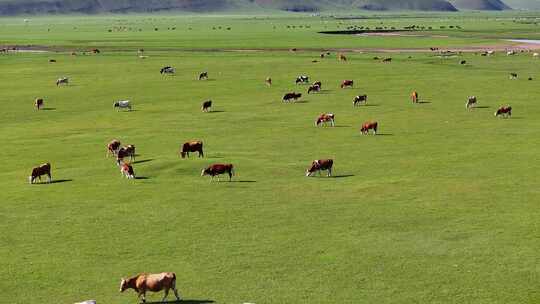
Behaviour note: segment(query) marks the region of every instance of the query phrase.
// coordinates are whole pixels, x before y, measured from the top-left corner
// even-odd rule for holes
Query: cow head
[[[113,108],[116,108],[120,106],[119,102],[114,102],[113,104]]]
[[[29,176],[28,179],[29,183],[32,184],[33,184],[34,178],[33,176]]]
[[[128,289],[130,288],[129,279],[122,278],[121,280],[119,292],[123,292]]]
[[[310,167],[306,171],[306,177],[309,177],[316,173],[316,172],[320,170],[320,166],[318,162],[319,161],[314,161]]]
[[[208,168],[206,168],[201,171],[201,176],[204,176],[210,174],[210,169]]]

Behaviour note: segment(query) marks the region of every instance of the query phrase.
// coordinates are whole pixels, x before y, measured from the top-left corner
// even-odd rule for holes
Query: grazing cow
[[[532,57],[533,56],[535,58],[539,58],[540,57],[540,53],[533,53]]]
[[[325,57],[325,53],[321,53],[320,56],[320,58],[324,58]]]
[[[122,175],[128,179],[134,179],[135,177],[135,175],[133,167],[128,163],[123,163],[121,166],[120,171]]]
[[[391,63],[392,62],[392,58],[386,58],[381,61],[384,63]]]
[[[373,57],[373,60],[379,60],[381,59],[377,56]]]
[[[164,67],[160,69],[160,72],[163,76],[163,74],[175,74],[176,70],[176,69],[170,66],[165,66],[167,67]]]
[[[322,124],[327,125],[325,124],[330,123],[333,128],[335,125],[335,115],[331,113],[322,113],[324,114],[320,114],[316,121],[316,125],[317,127],[321,125]]]
[[[352,88],[354,85],[354,81],[352,80],[343,80],[340,87],[343,89],[344,88],[348,88],[346,87]]]
[[[119,167],[120,165],[120,164],[124,159],[124,158],[128,157],[130,158],[130,162],[134,161],[135,157],[135,150],[136,150],[134,145],[129,145],[124,147],[123,147],[118,150],[116,155],[117,157],[117,163]]]
[[[121,146],[121,142],[119,140],[113,139],[107,146],[107,157],[110,155],[117,155],[118,151],[119,150]]]
[[[142,302],[145,303],[146,301],[146,291],[157,292],[164,291],[163,303],[168,296],[169,290],[172,289],[177,300],[180,301],[180,296],[178,291],[176,287],[176,274],[172,272],[165,272],[163,273],[153,274],[143,273],[127,279],[122,278],[120,286],[120,292],[123,292],[128,289],[132,289],[136,291],[138,295],[138,299],[142,297]]]
[[[131,102],[128,100],[124,100],[122,101],[118,101],[113,103],[113,108],[118,110],[123,109],[128,109],[130,112],[132,109]]]
[[[373,135],[375,135],[377,134],[378,124],[377,122],[367,122],[363,124],[361,128],[361,133],[365,135],[367,135],[369,134],[369,130],[373,130]]]
[[[347,57],[342,54],[338,54],[338,60],[341,61],[347,61]]]
[[[302,75],[297,77],[295,83],[297,84],[301,83],[299,84],[305,84],[309,83],[309,77],[304,75]]]
[[[58,86],[62,84],[64,85],[68,85],[69,83],[69,79],[67,77],[64,77],[57,79],[56,84]]]
[[[272,86],[272,79],[269,77],[267,77],[265,81],[266,85],[271,86]]]
[[[203,102],[201,108],[202,112],[209,112],[211,107],[212,107],[212,100],[208,100]]]
[[[50,163],[46,163],[34,168],[33,168],[30,176],[29,177],[29,184],[33,184],[36,179],[39,179],[41,183],[41,176],[46,175],[47,175],[49,184],[52,180],[51,173],[51,167]]]
[[[233,165],[231,164],[214,164],[207,167],[208,168],[202,170],[201,175],[202,176],[208,175],[212,177],[210,181],[213,181],[214,177],[217,176],[219,181],[219,175],[224,174],[228,174],[229,176],[229,181],[231,181],[233,174],[234,176]]]
[[[283,102],[290,102],[292,100],[296,101],[303,96],[301,95],[303,94],[299,93],[291,92],[293,93],[288,93],[284,95],[283,100]]]
[[[477,100],[476,96],[470,96],[469,95],[468,100],[466,104],[466,108],[468,109],[473,107],[477,105]]]
[[[528,80],[531,81],[534,79],[531,77],[529,77]]]
[[[465,60],[464,60],[460,61],[461,66],[462,65],[464,65],[468,62]]]
[[[198,79],[200,80],[204,80],[202,79],[207,80],[208,78],[208,73],[206,72],[204,72],[200,74]]]
[[[487,53],[485,53],[489,56],[491,56],[495,54],[495,51],[487,51]]]
[[[440,49],[436,47],[430,47],[430,50],[433,51],[437,51]]]
[[[180,154],[182,158],[188,157],[189,159],[189,153],[192,152],[198,152],[199,157],[204,157],[203,148],[203,142],[201,141],[191,141],[183,144],[181,148]]]
[[[363,104],[367,104],[368,97],[365,93],[364,95],[360,95],[356,96],[353,100],[353,106],[356,106],[363,103]]]
[[[95,48],[97,49],[93,49],[92,52],[94,54],[100,54],[101,53],[99,49]]]
[[[513,51],[508,51],[507,54],[507,56],[511,56],[516,54],[516,52],[512,50]]]
[[[324,159],[322,160],[314,160],[311,165],[307,170],[306,172],[306,176],[309,177],[313,176],[314,174],[318,172],[320,176],[322,170],[323,171],[328,171],[327,174],[328,177],[332,176],[333,160],[331,159]]]
[[[512,113],[512,107],[510,106],[501,106],[495,113],[495,115],[496,117],[501,116],[505,118],[511,117]]]
[[[411,99],[413,103],[418,103],[419,101],[419,95],[417,91],[413,91],[411,94]]]
[[[514,80],[518,78],[518,74],[516,73],[510,73],[510,79],[513,80]]]
[[[319,85],[311,85],[308,89],[307,93],[310,94],[312,92],[320,92],[321,88]]]
[[[36,98],[34,104],[35,108],[38,110],[40,110],[44,105],[44,100],[41,98]]]
[[[49,63],[55,63],[58,62],[54,59],[51,59],[50,58]]]

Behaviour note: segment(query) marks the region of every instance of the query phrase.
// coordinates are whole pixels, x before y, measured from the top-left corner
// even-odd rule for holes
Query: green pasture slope
[[[2,141],[0,184],[0,251],[1,303],[69,303],[92,298],[101,303],[136,303],[134,292],[118,293],[119,278],[141,272],[176,271],[182,296],[198,304],[210,300],[220,303],[534,303],[540,302],[538,261],[540,208],[538,182],[540,142],[540,62],[530,55],[482,57],[471,54],[443,59],[430,54],[394,54],[391,65],[372,60],[375,54],[348,53],[348,63],[338,63],[334,56],[320,61],[318,52],[211,52],[161,51],[173,33],[124,34],[116,33],[110,40],[104,30],[111,25],[90,17],[77,23],[85,32],[42,33],[44,28],[32,23],[28,33],[12,19],[1,20],[1,43],[23,42],[64,46],[105,47],[101,55],[71,56],[67,53],[18,54],[0,55],[0,137]],[[356,37],[323,37],[305,29],[293,34],[281,28],[278,33],[253,37],[247,28],[229,38],[216,39],[215,47],[298,47],[357,46]],[[137,146],[136,180],[123,179],[112,158],[105,158],[106,143],[114,138]],[[305,87],[296,87],[292,80],[301,73],[323,82],[323,93],[306,96],[296,104],[281,104],[282,93],[295,90],[305,93]],[[216,162],[233,162],[237,173],[232,182],[213,182],[198,175],[203,167]],[[56,184],[30,186],[26,179],[32,166],[51,161]],[[335,158],[335,177],[304,177],[304,172],[312,159]],[[213,30],[207,30],[208,36],[180,36],[170,43],[175,47],[192,49],[213,47]],[[206,158],[180,159],[177,154],[180,142],[197,138],[205,142]],[[337,127],[316,128],[313,122],[321,112],[335,112]],[[380,122],[379,136],[360,136],[359,125],[368,119]],[[512,119],[497,119],[492,114],[500,104],[511,104],[515,111]],[[111,104],[118,99],[132,99],[134,112],[116,112]],[[352,108],[352,98],[359,93],[369,94],[369,106]],[[74,18],[36,19],[66,29]],[[464,105],[468,95],[477,95],[480,107],[467,112]],[[159,67],[173,64],[179,73],[175,76],[160,76]],[[213,113],[200,113],[200,103],[210,97],[214,102]],[[373,38],[373,45],[397,46],[395,38]],[[426,103],[412,105],[407,96],[415,88]],[[71,85],[57,88],[53,81],[62,76],[70,76]],[[340,80],[355,79],[355,89],[338,89]],[[33,98],[44,97],[46,110],[33,110]],[[483,24],[470,19],[470,31],[480,33]],[[134,49],[146,47],[148,59],[139,60]],[[194,80],[200,71],[209,71],[210,81]],[[205,17],[175,18],[202,25]],[[458,37],[424,42],[450,45]],[[525,33],[534,31],[534,25],[517,24]],[[508,80],[508,72],[519,72],[520,80]],[[270,89],[263,82],[268,75],[275,81]],[[127,23],[140,17],[121,16]],[[242,22],[230,17],[222,24]],[[483,36],[497,35],[502,26]],[[130,51],[112,51],[114,45]],[[152,295],[149,300],[160,300],[161,295]]]

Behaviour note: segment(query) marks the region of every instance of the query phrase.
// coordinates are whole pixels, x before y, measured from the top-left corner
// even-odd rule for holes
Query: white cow
[[[89,300],[85,301],[76,303],[73,304],[96,304],[96,300]]]
[[[123,101],[118,101],[113,104],[113,108],[120,110],[121,109],[128,109],[130,112],[132,109],[131,102],[128,100],[121,100]]]
[[[540,56],[540,54],[538,53],[533,53],[533,57],[535,58],[539,58]]]
[[[512,50],[513,51],[507,51],[507,56],[511,56],[516,54],[516,52]]]

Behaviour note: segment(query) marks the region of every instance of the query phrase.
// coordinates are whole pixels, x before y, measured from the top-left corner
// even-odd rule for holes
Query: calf
[[[43,107],[44,103],[44,100],[41,98],[36,98],[34,104],[35,108],[38,110],[39,110]]]
[[[229,176],[229,181],[231,181],[233,174],[234,176],[233,165],[231,164],[214,164],[207,167],[208,168],[202,170],[201,175],[201,176],[205,176],[208,175],[212,177],[211,180],[212,182],[214,178],[214,177],[217,176],[219,181],[219,175],[224,174],[228,174]]]
[[[468,109],[477,105],[477,98],[474,96],[469,96],[466,104],[466,108]]]
[[[346,87],[352,88],[354,85],[354,81],[352,80],[346,80],[342,81],[340,88],[341,86],[342,90],[344,88],[348,88]]]
[[[367,104],[368,97],[365,93],[364,95],[360,95],[356,96],[353,100],[353,106],[356,106],[363,103],[363,104]]]
[[[331,113],[323,113],[318,117],[316,121],[316,125],[317,127],[323,124],[326,125],[324,124],[330,123],[333,128],[335,125],[335,115]]]
[[[510,106],[502,106],[495,112],[495,116],[497,117],[500,116],[506,118],[507,118],[511,117],[512,113],[512,107]]]
[[[296,101],[303,96],[301,95],[303,94],[299,93],[291,92],[293,93],[288,93],[284,95],[283,100],[283,102],[290,102],[292,100]]]
[[[145,303],[146,301],[146,292],[148,291],[155,292],[164,291],[163,303],[168,296],[169,290],[172,289],[177,300],[180,301],[180,297],[178,291],[176,287],[176,274],[172,272],[165,272],[163,273],[153,274],[143,273],[127,279],[122,278],[120,286],[120,292],[123,292],[128,289],[132,289],[136,291],[138,295],[138,299],[142,297],[142,302]]]
[[[181,148],[180,153],[181,157],[184,158],[187,156],[189,159],[189,153],[192,152],[198,152],[199,156],[200,157],[204,157],[203,148],[203,142],[201,141],[191,141],[183,144]]]
[[[133,179],[135,178],[135,174],[132,166],[130,165],[132,164],[124,163],[121,166],[120,170],[122,175],[128,179]]]
[[[510,73],[510,79],[513,80],[514,80],[518,78],[518,74],[516,73]]]
[[[201,107],[201,111],[204,112],[209,112],[211,107],[212,107],[212,101],[210,100],[206,100],[208,101],[204,101]]]
[[[50,163],[46,163],[34,168],[33,168],[30,176],[29,177],[29,184],[33,184],[36,179],[39,179],[41,183],[41,176],[46,175],[47,175],[49,184],[52,180],[51,173],[51,167]]]
[[[265,81],[266,85],[268,86],[272,86],[272,79],[269,77],[267,77]]]
[[[207,80],[208,78],[208,73],[206,72],[204,72],[200,74],[198,79],[200,80],[204,80],[202,79]]]
[[[121,146],[121,142],[119,140],[113,139],[107,146],[107,157],[110,155],[117,155],[118,151],[119,150]]]
[[[362,125],[361,130],[360,130],[363,135],[368,135],[370,130],[373,130],[373,135],[375,135],[377,134],[378,124],[377,122],[367,122]]]
[[[323,171],[328,171],[327,174],[328,177],[332,176],[333,163],[333,159],[324,159],[322,160],[314,160],[311,165],[307,170],[306,172],[306,176],[309,177],[313,176],[314,174],[318,172],[320,176],[322,170]]]
[[[119,149],[116,155],[117,157],[117,163],[119,167],[120,165],[120,163],[125,159],[123,158],[129,157],[131,162],[135,160],[135,146],[133,145],[129,145]]]

